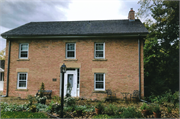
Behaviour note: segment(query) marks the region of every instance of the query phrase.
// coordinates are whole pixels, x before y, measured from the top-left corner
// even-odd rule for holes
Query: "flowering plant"
[[[41,96],[36,96],[36,101],[37,99],[38,103],[45,104],[47,97],[46,96],[40,97]]]
[[[75,98],[71,97],[65,97],[64,101],[66,105],[67,106],[71,106],[75,105]]]

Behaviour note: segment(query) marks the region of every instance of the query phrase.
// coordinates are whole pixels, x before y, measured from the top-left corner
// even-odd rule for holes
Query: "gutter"
[[[122,34],[96,34],[80,35],[14,35],[10,36],[9,34],[8,38],[32,38],[30,39],[35,38],[112,38],[127,37],[131,37],[129,38],[133,37],[137,37],[140,36],[134,33],[130,34],[126,34],[124,33]],[[141,37],[142,36],[146,37],[147,33],[141,33]],[[6,38],[6,36],[2,35],[3,38]]]
[[[11,41],[9,39],[9,43],[8,56],[8,64],[7,77],[7,82],[6,95],[2,95],[2,97],[8,97],[9,85],[9,76],[10,62],[10,57],[11,45]]]

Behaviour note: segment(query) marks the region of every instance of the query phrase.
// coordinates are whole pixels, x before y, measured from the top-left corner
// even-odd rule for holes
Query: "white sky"
[[[130,8],[133,8],[136,13],[140,7],[139,3],[138,5],[138,0],[0,0],[0,34],[4,32],[20,26],[29,22],[36,21],[64,21],[85,20],[101,20],[120,19],[127,19]],[[5,48],[6,40],[1,37],[0,38],[0,50],[4,49]]]

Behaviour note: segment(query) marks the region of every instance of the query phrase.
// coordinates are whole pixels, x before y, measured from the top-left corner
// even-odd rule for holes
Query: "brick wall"
[[[11,41],[11,50],[10,65],[9,88],[9,96],[19,96],[25,99],[29,95],[35,95],[40,86],[43,81],[46,89],[52,90],[52,95],[59,95],[60,85],[60,67],[62,63],[76,65],[80,67],[80,97],[89,98],[97,98],[99,99],[107,95],[104,93],[94,93],[94,73],[99,72],[105,72],[105,88],[110,89],[115,92],[118,98],[122,98],[121,92],[129,92],[131,93],[135,90],[139,90],[138,61],[138,39],[126,39],[120,38],[118,39],[47,39],[21,40],[15,40]],[[100,61],[94,60],[94,42],[105,42],[105,61]],[[27,90],[17,90],[17,72],[21,71],[25,70],[28,74]],[[65,60],[65,46],[66,42],[76,42],[76,60]],[[29,43],[29,59],[25,61],[18,59],[19,49],[19,43]],[[144,82],[143,59],[143,42],[141,45],[141,77],[142,79],[141,84],[142,88],[141,96],[144,97]],[[6,93],[7,67],[7,62],[8,58],[6,57],[5,68],[4,92],[4,96]],[[8,56],[8,39],[7,41],[6,52],[7,56]],[[53,78],[57,78],[57,81],[52,81]]]

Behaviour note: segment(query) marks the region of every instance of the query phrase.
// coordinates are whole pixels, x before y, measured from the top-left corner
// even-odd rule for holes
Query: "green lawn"
[[[37,113],[29,112],[20,112],[22,111],[18,112],[7,112],[1,111],[1,118],[47,118],[49,117],[44,114],[45,113],[41,113],[35,112]]]

